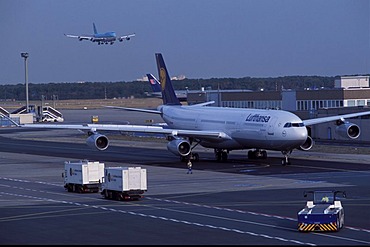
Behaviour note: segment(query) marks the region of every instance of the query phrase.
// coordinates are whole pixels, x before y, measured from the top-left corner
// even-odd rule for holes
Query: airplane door
[[[202,129],[200,125],[201,124],[200,115],[198,114],[196,114],[195,119],[194,127],[197,131],[198,130]]]
[[[267,139],[269,136],[273,136],[274,134],[275,124],[277,119],[275,118],[277,117],[272,117],[270,121],[269,120],[268,124]]]

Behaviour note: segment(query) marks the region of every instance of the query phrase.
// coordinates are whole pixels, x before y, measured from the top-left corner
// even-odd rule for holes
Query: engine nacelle
[[[360,133],[360,128],[358,125],[348,122],[346,122],[341,124],[336,127],[335,132],[341,136],[346,138],[355,139],[359,137]]]
[[[300,150],[307,151],[311,149],[313,147],[314,143],[313,139],[312,139],[309,135],[306,140],[298,149]]]
[[[86,142],[89,147],[97,149],[100,151],[102,151],[108,148],[109,144],[109,141],[107,137],[98,133],[96,133],[91,135],[87,138]]]
[[[175,139],[173,140],[168,142],[167,147],[168,150],[174,154],[180,156],[186,156],[190,154],[191,150],[191,146],[189,142],[185,140],[181,139]]]

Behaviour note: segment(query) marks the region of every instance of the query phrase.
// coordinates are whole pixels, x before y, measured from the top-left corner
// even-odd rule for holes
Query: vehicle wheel
[[[78,185],[77,188],[77,192],[79,193],[83,193],[83,187],[80,185]]]
[[[341,227],[341,224],[339,216],[337,219],[336,225],[337,223],[337,227],[336,231],[339,231]]]
[[[344,214],[342,214],[340,222],[341,223],[340,228],[341,230],[344,226]]]

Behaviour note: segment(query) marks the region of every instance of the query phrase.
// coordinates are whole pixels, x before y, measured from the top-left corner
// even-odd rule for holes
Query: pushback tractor
[[[313,194],[313,200],[307,201],[306,205],[303,209],[298,212],[298,229],[300,232],[319,231],[321,232],[326,231],[339,231],[344,225],[344,209],[341,202],[337,196],[339,193],[343,195],[344,199],[346,197],[346,193],[343,191],[308,191],[303,193],[305,198],[309,194]]]

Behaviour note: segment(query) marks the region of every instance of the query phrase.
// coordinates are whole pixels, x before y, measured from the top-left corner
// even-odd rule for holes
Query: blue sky
[[[298,75],[309,75],[332,76],[370,73],[370,1],[364,0],[195,0],[0,0],[0,84],[24,83],[24,60],[20,57],[20,52],[28,52],[29,83],[70,82],[84,81],[101,82],[132,81],[151,73],[157,76],[155,53],[161,52],[171,76],[184,75],[188,78],[260,77],[272,77]],[[127,42],[104,45],[65,37],[63,33],[74,34],[93,34],[92,25],[94,21],[99,32],[114,31],[119,35],[135,32],[137,36]]]

